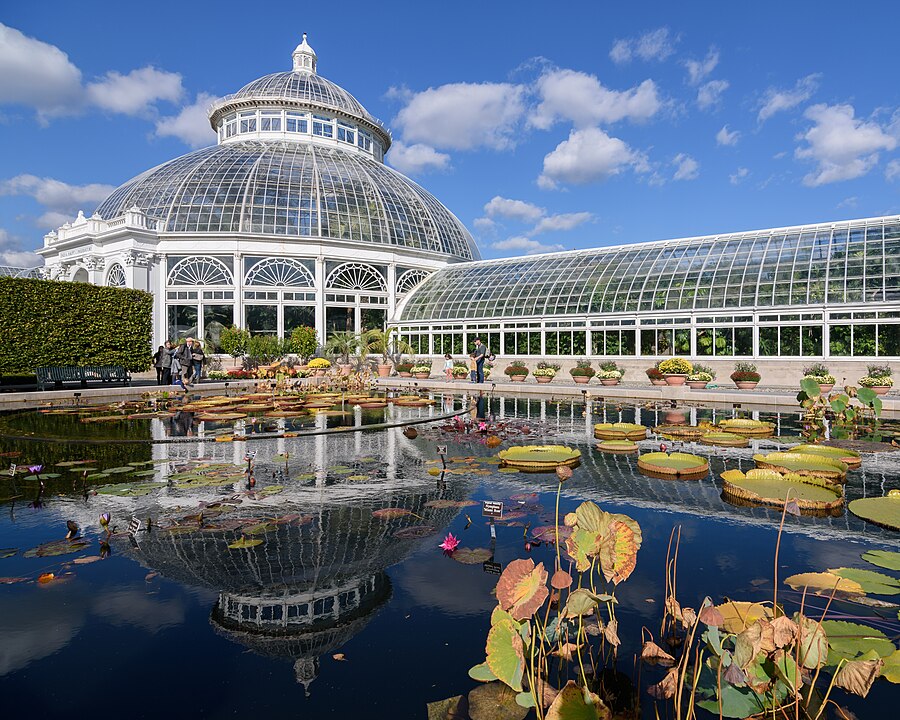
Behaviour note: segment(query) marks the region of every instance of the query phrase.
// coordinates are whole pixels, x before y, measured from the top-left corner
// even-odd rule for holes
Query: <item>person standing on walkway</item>
[[[169,385],[172,381],[172,366],[174,349],[172,343],[166,339],[164,346],[164,353],[162,359],[163,372],[162,385]]]
[[[193,373],[192,374],[192,384],[199,383],[202,375],[202,366],[205,357],[201,342],[198,340],[193,340],[192,344],[191,353]]]
[[[181,378],[184,385],[189,385],[193,379],[192,374],[192,347],[193,339],[188,337],[185,342],[176,349],[174,356],[177,360],[180,367]]]
[[[170,366],[171,362],[171,357],[169,356],[165,346],[161,345],[153,356],[153,364],[156,370],[157,376],[157,387],[168,383],[164,382],[165,372],[165,367],[164,363],[168,359]]]
[[[453,361],[452,357],[449,353],[445,355],[445,362],[444,364],[445,378],[448,382],[453,380],[453,376],[452,372],[453,368]]]
[[[470,382],[475,384],[476,380],[477,366],[475,359],[474,352],[469,355],[468,363]]]
[[[480,338],[475,338],[475,348],[473,353],[476,363],[476,383],[484,383],[484,364],[487,354],[487,346],[483,344]]]

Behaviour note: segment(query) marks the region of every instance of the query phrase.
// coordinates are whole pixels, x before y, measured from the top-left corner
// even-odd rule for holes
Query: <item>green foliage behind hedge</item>
[[[82,283],[0,277],[0,374],[31,373],[35,367],[54,365],[121,365],[131,371],[142,371],[150,368],[153,297],[144,291],[98,286]]]

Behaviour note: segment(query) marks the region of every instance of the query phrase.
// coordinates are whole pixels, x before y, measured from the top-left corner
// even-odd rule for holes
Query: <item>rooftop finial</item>
[[[293,59],[293,72],[307,72],[312,74],[316,74],[317,58],[315,51],[311,48],[307,42],[307,34],[304,32],[302,36],[302,41],[295,49],[292,55]]]

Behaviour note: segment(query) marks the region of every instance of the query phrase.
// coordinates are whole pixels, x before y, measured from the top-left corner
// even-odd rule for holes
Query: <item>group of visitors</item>
[[[177,345],[167,340],[157,351],[153,356],[153,364],[157,372],[157,386],[176,384],[184,390],[200,381],[203,363],[205,355],[201,344],[198,340],[188,337],[183,344]]]
[[[468,362],[468,366],[470,373],[470,381],[474,383],[484,383],[484,363],[486,359],[493,359],[492,355],[489,356],[487,346],[483,344],[480,338],[476,338],[474,342],[475,346],[473,352],[469,354]],[[445,355],[445,376],[447,380],[453,380],[454,359],[450,353]]]

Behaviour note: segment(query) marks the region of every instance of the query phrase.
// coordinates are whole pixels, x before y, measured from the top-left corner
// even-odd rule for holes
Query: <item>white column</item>
[[[327,340],[326,335],[325,308],[325,259],[320,256],[315,259],[315,327],[319,344],[324,345]]]
[[[233,322],[237,327],[245,328],[243,308],[244,301],[243,284],[244,275],[243,270],[243,257],[241,253],[236,252],[233,259],[234,267],[234,295]]]
[[[390,263],[387,267],[387,284],[388,288],[387,307],[387,316],[386,321],[389,323],[395,319],[396,303],[396,284],[397,276],[395,263]]]

